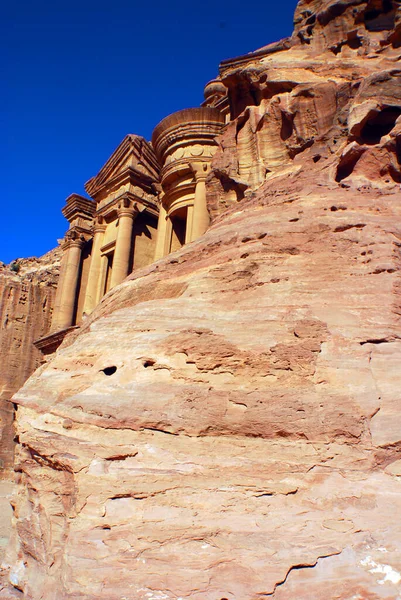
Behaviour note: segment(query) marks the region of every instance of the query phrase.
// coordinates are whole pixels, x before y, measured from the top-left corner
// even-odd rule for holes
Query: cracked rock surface
[[[296,150],[266,176],[250,158],[245,193],[233,200],[231,183],[216,193],[216,181],[233,174],[223,163],[231,145],[243,158],[249,145],[227,127],[208,187],[214,222],[204,237],[134,275],[109,293],[79,331],[71,333],[53,359],[34,374],[17,394],[17,491],[14,501],[14,533],[4,564],[13,593],[34,600],[256,600],[263,597],[278,600],[394,600],[401,596],[401,423],[400,419],[401,299],[400,268],[401,261],[400,124],[396,108],[398,88],[387,83],[400,76],[391,71],[398,62],[399,4],[361,1],[321,2],[304,0],[297,7],[297,46],[278,45],[277,54],[296,51],[300,61],[313,54],[314,68],[328,80],[334,61],[345,57],[356,79],[369,78],[354,91],[353,109],[343,110],[335,83],[317,87],[313,96],[321,110],[321,127],[315,127],[310,94],[297,92],[291,110],[297,130],[287,137]],[[376,102],[367,108],[364,92],[379,82]],[[392,65],[389,77],[371,78],[376,69],[383,70],[387,59]],[[361,52],[377,52],[379,63],[365,57],[361,73]],[[263,60],[247,77],[258,82]],[[311,81],[298,73],[291,89]],[[269,93],[287,93],[289,87],[272,86]],[[352,15],[355,35],[345,36]],[[389,161],[382,174],[377,156]],[[257,139],[258,124],[246,134]],[[352,133],[338,137],[339,127]],[[245,123],[250,110],[237,117]]]

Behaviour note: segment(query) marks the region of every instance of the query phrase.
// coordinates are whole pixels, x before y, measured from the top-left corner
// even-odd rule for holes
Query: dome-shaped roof
[[[227,89],[220,79],[216,79],[208,82],[204,89],[204,96],[206,100],[214,96],[225,96]]]

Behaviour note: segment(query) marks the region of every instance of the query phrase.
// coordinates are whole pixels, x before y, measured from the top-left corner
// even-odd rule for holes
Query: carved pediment
[[[159,177],[160,165],[151,145],[142,137],[131,134],[129,134],[124,139],[111,156],[96,176],[89,180],[85,185],[85,189],[90,196],[96,199],[100,192],[108,191],[121,182],[125,180],[130,180],[134,185],[138,185],[149,192],[152,188],[152,184],[159,182]]]

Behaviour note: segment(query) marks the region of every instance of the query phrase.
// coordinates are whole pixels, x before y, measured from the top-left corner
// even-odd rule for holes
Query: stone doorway
[[[171,223],[171,234],[170,253],[180,249],[186,242],[187,219],[188,207],[181,207],[175,211],[170,217]]]

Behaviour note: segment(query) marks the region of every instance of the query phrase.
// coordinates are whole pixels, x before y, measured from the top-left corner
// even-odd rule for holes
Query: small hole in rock
[[[143,363],[144,368],[147,368],[155,365],[155,360],[151,359],[146,359]]]
[[[111,367],[107,367],[101,370],[106,376],[110,376],[112,375],[117,371],[117,367],[115,366],[109,366]]]
[[[313,156],[313,162],[316,163],[321,159],[321,155],[317,154],[318,155]]]

